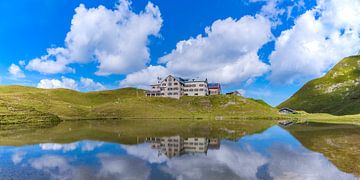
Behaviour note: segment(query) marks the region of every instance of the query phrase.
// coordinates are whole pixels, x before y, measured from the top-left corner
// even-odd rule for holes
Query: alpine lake
[[[98,120],[64,121],[59,123],[8,125],[0,125],[0,179],[82,179],[86,180],[97,179],[231,179],[337,179],[360,179],[360,126],[340,124],[308,123],[298,124],[285,127],[279,126],[276,121],[266,120],[220,120],[182,119],[178,120],[170,119],[136,119],[122,120]]]

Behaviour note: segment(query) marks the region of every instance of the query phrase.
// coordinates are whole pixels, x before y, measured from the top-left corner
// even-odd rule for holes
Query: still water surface
[[[151,136],[143,138],[138,138],[136,143],[126,144],[102,141],[88,140],[81,140],[69,143],[51,143],[47,142],[30,145],[12,146],[0,146],[0,179],[134,179],[340,179],[358,179],[352,173],[341,170],[321,153],[310,150],[303,146],[301,142],[287,130],[275,125],[261,132],[243,136],[233,140],[224,139],[214,136],[201,137],[183,136],[175,134],[170,136]],[[351,166],[358,166],[358,163]]]

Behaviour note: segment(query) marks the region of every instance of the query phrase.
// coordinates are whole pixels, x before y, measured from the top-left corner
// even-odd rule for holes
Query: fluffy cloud
[[[128,154],[143,160],[148,162],[151,163],[162,163],[167,161],[168,160],[169,160],[165,155],[161,154],[159,156],[159,153],[157,149],[153,149],[149,143],[143,143],[145,144],[131,145],[122,145],[122,147],[127,153]]]
[[[179,42],[173,51],[160,59],[160,63],[165,63],[170,72],[183,76],[200,77],[204,78],[207,77],[215,81],[219,81],[223,83],[228,83],[241,82],[261,75],[268,71],[268,66],[264,63],[260,61],[257,55],[258,50],[267,42],[271,39],[270,22],[265,18],[261,16],[251,17],[253,16],[245,16],[238,20],[228,18],[224,20],[218,20],[213,23],[211,27],[205,29],[207,36],[199,35],[195,38]]]
[[[127,75],[125,79],[121,81],[120,82],[120,87],[133,87],[144,88],[144,89],[148,88],[149,84],[155,84],[157,80],[158,77],[164,77],[170,74],[169,70],[166,68],[162,66],[150,66],[140,71]]]
[[[287,20],[291,18],[292,18],[292,14],[294,10],[299,11],[305,9],[305,4],[304,0],[292,1],[294,0],[288,1],[290,0],[251,0],[249,1],[253,3],[257,2],[266,3],[261,7],[260,14],[266,17],[271,20],[273,28],[274,27],[275,27],[282,24],[285,19]]]
[[[65,157],[66,156],[52,155],[44,155],[40,157],[33,159],[30,160],[29,163],[31,167],[39,171],[39,175],[43,175],[37,178],[38,174],[33,172],[27,174],[26,179],[89,179],[89,177],[94,177],[96,176],[93,171],[90,171],[89,169],[81,167],[71,165],[72,160]]]
[[[47,50],[47,55],[41,56],[40,58],[36,58],[30,61],[26,67],[27,70],[32,70],[40,72],[44,74],[68,73],[73,73],[76,71],[72,68],[66,66],[71,62],[69,59],[69,51],[63,48],[50,48],[48,49]]]
[[[63,88],[77,90],[79,89],[79,86],[77,82],[73,79],[68,78],[64,77],[61,77],[61,80],[55,79],[43,79],[38,83],[37,87],[39,88],[50,89],[59,88]],[[95,82],[93,79],[81,77],[80,80],[80,88],[87,91],[99,91],[107,89],[104,85],[98,82]]]
[[[99,179],[117,179],[121,176],[121,179],[129,180],[136,179],[148,179],[150,174],[150,167],[146,167],[146,162],[139,159],[129,157],[125,156],[118,156],[110,154],[104,153],[100,154],[97,155],[97,156],[101,164],[101,167],[98,175]]]
[[[26,67],[28,70],[32,70],[47,74],[74,72],[73,68],[69,67],[70,64],[79,63],[88,63],[94,61],[99,62],[97,75],[123,74],[142,69],[149,60],[150,55],[147,46],[149,36],[154,35],[158,35],[160,29],[162,25],[162,18],[158,7],[149,2],[143,11],[137,14],[130,10],[130,2],[126,0],[120,0],[120,3],[116,6],[115,10],[108,9],[103,6],[88,9],[82,4],[75,9],[75,14],[72,20],[70,33],[68,31],[65,41],[65,48],[49,48],[47,55],[31,60]]]
[[[322,154],[318,153],[312,152],[302,147],[298,149],[294,149],[294,148],[288,145],[280,144],[276,144],[269,148],[269,151],[272,157],[266,166],[267,166],[270,176],[274,177],[274,179],[292,179],[296,180],[309,179],[346,179],[350,180],[355,179],[354,175],[348,174],[343,172],[338,169],[325,158]]]
[[[61,80],[55,79],[43,79],[38,83],[37,87],[40,88],[48,89],[61,88],[71,89],[76,90],[78,89],[78,85],[75,80],[69,78],[63,77],[62,76]]]
[[[51,143],[46,143],[44,144],[39,144],[39,147],[43,150],[47,150],[58,151],[62,150],[64,152],[72,151],[78,148],[78,143],[63,144]]]
[[[271,67],[272,72],[270,79],[274,82],[287,83],[291,83],[298,80],[303,81],[320,76],[340,60],[344,57],[355,54],[360,48],[360,18],[359,14],[360,4],[359,0],[334,0],[328,1],[318,0],[317,5],[314,9],[308,11],[296,19],[295,24],[291,29],[282,32],[280,36],[276,41],[276,46],[270,57]]]
[[[81,77],[80,80],[81,86],[85,89],[89,91],[99,91],[104,90],[107,88],[104,85],[89,78],[85,78]]]
[[[12,65],[8,68],[8,71],[11,75],[12,77],[17,78],[25,78],[25,76],[23,72],[20,68],[20,67],[14,64],[10,64]]]
[[[20,66],[25,66],[26,64],[27,63],[23,60],[20,60],[19,63]]]
[[[28,153],[21,151],[17,151],[19,152],[15,152],[12,156],[12,158],[11,156],[12,161],[15,165],[21,162],[24,158],[24,156]]]
[[[81,147],[81,149],[83,152],[88,151],[92,151],[97,148],[101,147],[104,143],[102,142],[95,142],[91,141],[87,141],[83,143]]]
[[[271,28],[270,21],[261,16],[251,17],[253,16],[245,16],[238,20],[230,18],[215,21],[211,26],[205,29],[206,36],[199,35],[195,38],[191,38],[177,43],[176,48],[170,53],[160,58],[158,62],[166,65],[164,66],[151,66],[146,69],[130,74],[120,83],[122,86],[135,85],[141,85],[153,83],[157,76],[163,76],[169,73],[179,76],[188,77],[208,78],[212,81],[218,81],[222,83],[240,83],[262,75],[268,71],[268,65],[259,60],[257,53],[262,46],[271,39],[272,35],[270,30]]]

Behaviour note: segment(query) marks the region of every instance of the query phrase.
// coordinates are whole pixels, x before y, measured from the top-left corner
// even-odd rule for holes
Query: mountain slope
[[[51,89],[49,90],[18,86],[0,86],[0,109],[3,109],[3,114],[10,113],[8,107],[16,107],[24,111],[31,109],[39,113],[55,115],[61,119],[89,119],[112,118],[203,118],[223,116],[228,117],[269,117],[278,115],[276,109],[246,98],[234,95],[209,96],[205,97],[183,97],[179,100],[175,99],[155,97],[145,97],[144,90],[129,88],[115,90],[85,93],[64,89]],[[0,118],[0,123],[5,121]]]
[[[279,105],[279,107],[289,107],[298,110],[302,110],[313,113],[329,113],[335,115],[345,115],[360,114],[360,55],[345,58],[341,61],[323,77],[311,81],[306,84],[288,100]]]

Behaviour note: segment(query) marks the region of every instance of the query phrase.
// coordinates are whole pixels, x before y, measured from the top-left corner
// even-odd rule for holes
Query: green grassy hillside
[[[313,151],[321,153],[325,156],[340,169],[345,172],[349,173],[353,173],[358,176],[360,176],[360,150],[360,126],[357,126],[338,124],[310,123],[308,124],[300,124],[292,126],[285,128],[294,136],[307,148]]]
[[[234,95],[225,95],[201,97],[183,97],[179,100],[175,99],[156,97],[145,97],[143,90],[131,88],[107,91],[83,93],[66,89],[41,89],[19,86],[0,86],[0,111],[3,116],[0,116],[0,123],[15,123],[24,119],[18,115],[22,114],[26,118],[33,114],[35,118],[40,117],[44,118],[48,116],[54,118],[58,117],[63,120],[72,119],[133,118],[221,118],[227,117],[236,118],[269,118],[279,116],[276,109],[269,106],[261,102]],[[8,118],[3,118],[12,115],[13,121]]]
[[[352,56],[344,59],[340,62],[323,77],[311,81],[306,84],[288,100],[279,105],[279,107],[289,107],[298,110],[303,110],[312,113],[329,113],[335,115],[347,115],[360,114],[360,55],[356,56]]]

